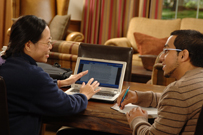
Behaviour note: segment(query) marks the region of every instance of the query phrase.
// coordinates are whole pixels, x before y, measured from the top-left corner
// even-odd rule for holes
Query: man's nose
[[[164,59],[164,55],[165,57],[163,50],[159,55],[159,59],[162,63]]]

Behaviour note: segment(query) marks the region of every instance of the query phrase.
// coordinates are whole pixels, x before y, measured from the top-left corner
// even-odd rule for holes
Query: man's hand
[[[126,115],[129,125],[130,125],[133,119],[139,116],[146,117],[148,120],[148,115],[147,111],[142,109],[139,107],[135,108],[134,108],[128,113],[126,113]]]
[[[124,108],[126,104],[131,103],[136,103],[138,98],[137,93],[135,91],[129,90],[123,102],[121,104],[121,101],[127,89],[123,90],[122,91],[118,98],[117,97],[117,102],[118,106],[122,106],[119,108],[122,109]]]

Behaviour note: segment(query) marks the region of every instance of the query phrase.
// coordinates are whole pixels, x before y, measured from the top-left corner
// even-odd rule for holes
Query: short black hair
[[[29,40],[30,41],[34,43],[38,42],[41,38],[42,35],[41,35],[44,30],[45,29],[47,25],[45,21],[44,20],[37,17],[33,15],[27,15],[19,17],[19,19],[12,25],[11,30],[8,46],[8,47],[5,53],[2,57],[2,58],[6,59],[11,56],[15,54],[22,53],[24,53],[25,42],[26,44]]]
[[[174,42],[174,46],[178,49],[184,50],[185,49],[189,51],[189,55],[191,64],[194,66],[199,67],[203,67],[203,34],[198,31],[194,30],[176,30],[171,33],[171,35],[175,35],[177,36]]]

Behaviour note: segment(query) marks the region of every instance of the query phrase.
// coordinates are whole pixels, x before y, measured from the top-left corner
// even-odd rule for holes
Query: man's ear
[[[181,61],[185,62],[186,61],[190,59],[189,56],[189,51],[185,49],[181,52],[183,53],[179,53],[181,56]]]

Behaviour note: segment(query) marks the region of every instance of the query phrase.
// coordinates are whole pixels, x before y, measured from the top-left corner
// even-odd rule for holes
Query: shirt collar
[[[26,61],[33,65],[36,65],[37,67],[37,64],[35,60],[30,56],[24,53],[17,53],[19,54],[15,54],[14,57],[21,57]]]

